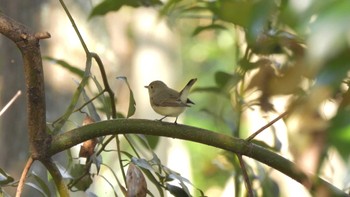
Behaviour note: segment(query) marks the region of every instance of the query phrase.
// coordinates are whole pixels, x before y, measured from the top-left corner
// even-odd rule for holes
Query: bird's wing
[[[168,91],[164,91],[160,92],[156,95],[153,98],[153,103],[158,106],[173,107],[187,107],[190,105],[186,105],[188,104],[182,102],[179,97],[180,97],[179,93],[176,91],[169,88]]]

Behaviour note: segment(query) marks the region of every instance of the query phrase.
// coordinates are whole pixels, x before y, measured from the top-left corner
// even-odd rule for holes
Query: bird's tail
[[[187,101],[189,92],[194,83],[197,81],[197,78],[193,78],[195,79],[191,79],[187,84],[181,91],[180,94],[180,98],[181,102],[185,103],[186,105]]]

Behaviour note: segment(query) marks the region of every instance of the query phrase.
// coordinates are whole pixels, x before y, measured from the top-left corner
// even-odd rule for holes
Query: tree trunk
[[[0,109],[15,95],[18,90],[22,90],[22,94],[0,118],[0,167],[16,179],[18,179],[24,166],[24,162],[28,159],[29,154],[28,146],[27,117],[25,93],[24,72],[23,63],[20,51],[19,51],[14,43],[3,36],[0,36]],[[20,22],[34,31],[40,31],[40,9],[43,2],[42,0],[23,1],[21,0],[0,0],[0,10],[6,15]],[[12,191],[7,191],[11,194]]]

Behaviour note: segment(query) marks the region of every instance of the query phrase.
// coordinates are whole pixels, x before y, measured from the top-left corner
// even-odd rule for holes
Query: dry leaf
[[[143,174],[142,173],[133,163],[130,163],[127,171],[127,175],[126,179],[127,183],[127,197],[146,197],[147,191],[147,184]]]
[[[80,149],[79,153],[79,157],[89,158],[90,156],[94,154],[94,150],[96,145],[98,141],[97,138],[93,138],[93,139],[88,140],[84,142]],[[91,117],[87,115],[84,119],[82,125],[84,126],[95,122]]]

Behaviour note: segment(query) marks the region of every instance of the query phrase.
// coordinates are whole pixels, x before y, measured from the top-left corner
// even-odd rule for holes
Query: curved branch
[[[331,196],[348,196],[348,195],[324,180],[316,176],[304,172],[292,162],[275,153],[253,143],[248,142],[243,139],[236,138],[207,130],[184,125],[178,125],[164,122],[136,119],[119,119],[113,120],[103,121],[91,124],[54,136],[52,145],[49,150],[49,154],[55,154],[61,151],[65,150],[86,140],[105,135],[126,134],[134,133],[135,134],[142,134],[168,137],[181,139],[200,143],[250,157],[267,165],[279,171],[292,178],[306,187],[311,190],[322,187],[328,191]]]

